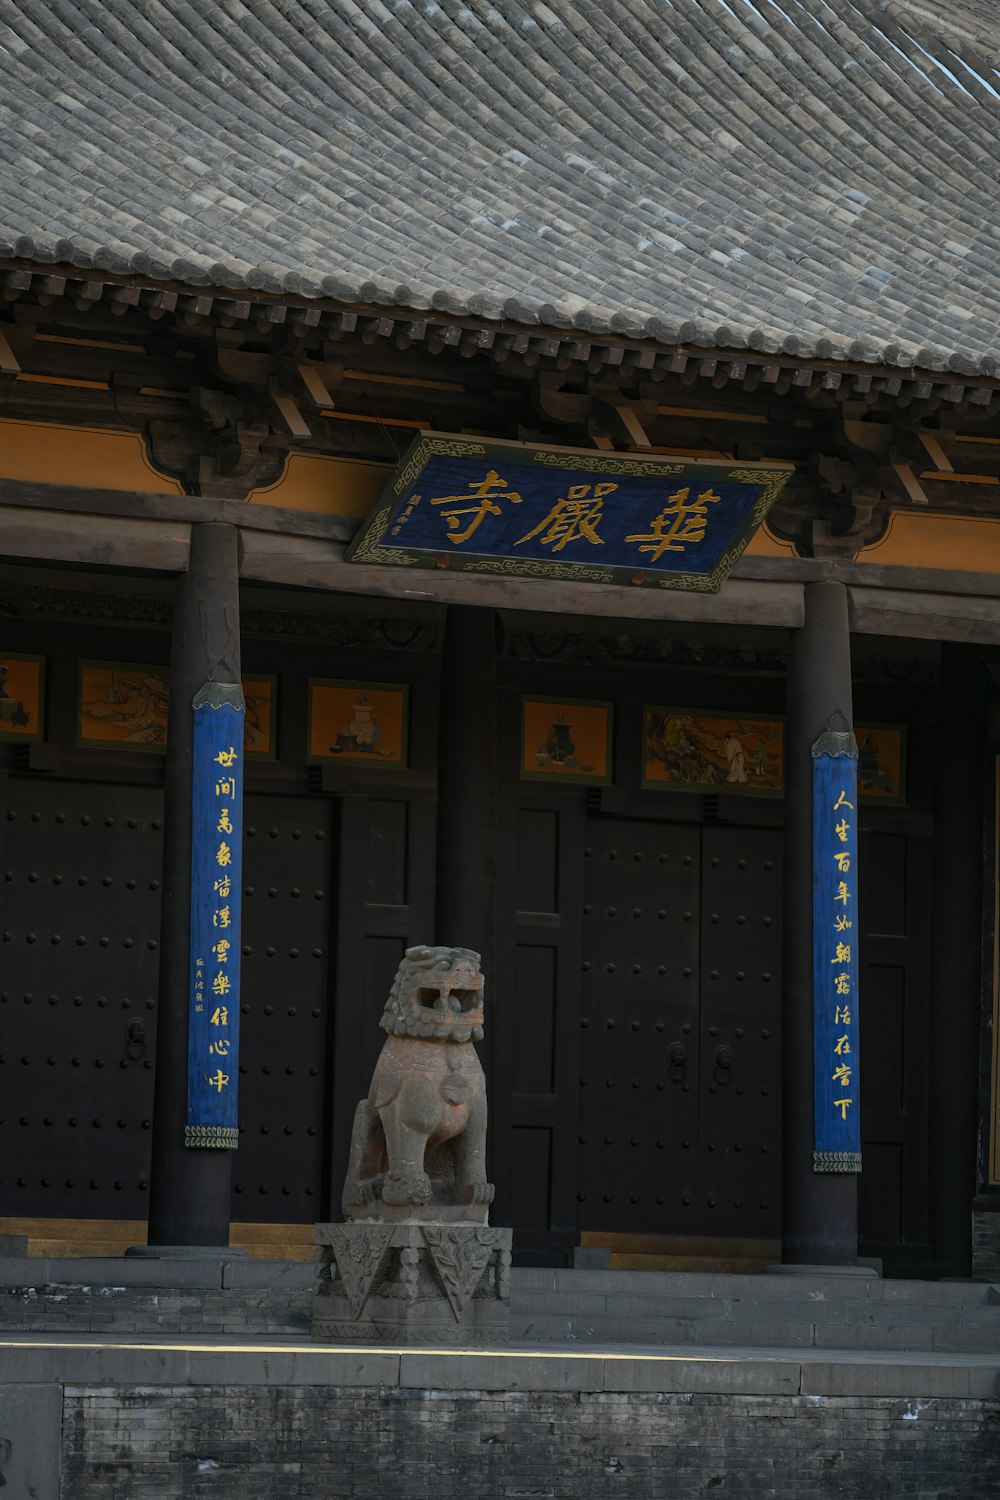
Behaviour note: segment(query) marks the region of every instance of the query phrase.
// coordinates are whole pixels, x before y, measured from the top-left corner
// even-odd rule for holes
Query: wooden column
[[[822,582],[805,585],[805,622],[791,637],[786,699],[783,978],[782,1011],[783,1259],[786,1263],[828,1265],[857,1263],[857,1180],[854,1174],[816,1173],[813,1168],[814,1132],[813,1066],[813,886],[812,747],[838,709],[853,727],[851,661],[847,593],[841,583]]]
[[[488,997],[494,969],[495,941],[497,813],[497,730],[495,617],[492,610],[450,605],[447,616],[442,667],[439,747],[435,927],[437,944],[472,948],[481,953]]]
[[[929,1213],[932,1274],[963,1277],[971,1273],[971,1215],[976,1186],[979,1074],[979,1042],[982,995],[983,809],[983,761],[985,738],[985,674],[977,648],[946,643],[942,647],[936,738],[939,748],[935,758],[929,1030]]]
[[[240,682],[240,655],[237,528],[225,524],[201,523],[192,528],[188,571],[179,577],[175,596],[170,674],[170,699],[165,780],[164,848],[156,1064],[148,1241],[151,1246],[227,1247],[229,1237],[232,1151],[185,1147],[190,942],[193,697],[209,678]]]

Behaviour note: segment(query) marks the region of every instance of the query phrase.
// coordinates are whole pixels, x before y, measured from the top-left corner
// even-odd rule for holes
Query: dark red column
[[[226,1247],[229,1239],[232,1151],[184,1147],[187,1100],[187,1043],[190,942],[193,695],[211,678],[240,683],[240,653],[237,528],[207,522],[192,527],[189,568],[178,580],[175,597],[170,673],[170,700],[165,779],[164,847],[155,1087],[148,1241],[151,1246]]]
[[[805,585],[805,622],[791,637],[786,699],[783,978],[782,1016],[783,1254],[784,1263],[827,1265],[855,1264],[857,1257],[857,1177],[852,1174],[816,1173],[813,1169],[814,1131],[813,1078],[813,890],[812,747],[838,709],[853,728],[852,678],[847,592],[841,583],[821,582]]]

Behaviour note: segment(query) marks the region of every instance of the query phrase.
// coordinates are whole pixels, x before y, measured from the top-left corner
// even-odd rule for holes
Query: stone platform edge
[[[764,1276],[756,1273],[616,1271],[562,1268],[513,1267],[511,1274],[513,1293],[607,1292],[612,1281],[614,1292],[654,1298],[668,1293],[676,1297],[755,1296],[778,1304],[816,1294],[869,1302],[921,1301],[960,1301],[979,1294],[1000,1303],[1000,1284],[988,1276],[969,1281],[884,1280],[874,1277],[845,1278],[817,1275],[806,1289],[804,1277]],[[191,1261],[117,1257],[0,1257],[0,1288],[13,1289],[50,1286],[85,1286],[139,1289],[312,1291],[317,1273],[316,1261],[197,1259]]]
[[[312,1262],[200,1258],[191,1260],[114,1257],[90,1258],[44,1258],[0,1257],[0,1286],[8,1289],[49,1286],[87,1286],[129,1289],[170,1289],[179,1291],[260,1290],[311,1291],[315,1280],[317,1266]]]
[[[449,1392],[568,1392],[683,1395],[743,1395],[982,1400],[1000,1399],[1000,1355],[834,1359],[819,1351],[810,1359],[799,1351],[708,1349],[696,1356],[689,1351],[567,1352],[548,1350],[474,1351],[322,1347],[265,1341],[235,1343],[152,1340],[121,1341],[31,1335],[0,1339],[0,1387],[21,1385],[73,1387],[118,1386],[303,1386],[395,1388]]]

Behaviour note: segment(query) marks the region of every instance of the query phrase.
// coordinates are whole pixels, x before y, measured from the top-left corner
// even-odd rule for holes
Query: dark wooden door
[[[329,1121],[332,1146],[327,1187],[328,1212],[338,1219],[353,1120],[358,1101],[366,1095],[385,1036],[379,1024],[400,961],[408,945],[433,942],[434,890],[432,879],[435,820],[431,790],[397,789],[389,786],[375,794],[345,794],[334,801],[338,847],[336,873],[336,958],[333,973],[334,1040],[333,1085]]]
[[[148,785],[5,777],[3,943],[0,952],[0,1216],[144,1219],[147,1212],[155,1048],[162,839],[162,791]],[[329,1158],[330,953],[336,852],[330,799],[249,794],[246,799],[241,1011],[240,1145],[234,1159],[232,1217],[253,1222],[310,1222],[320,1216]]]
[[[774,1237],[780,1227],[780,832],[599,817],[588,824],[585,887],[583,1018],[578,1191],[581,1229],[707,1236]]]
[[[330,991],[333,891],[337,858],[329,798],[255,793],[246,797],[241,989],[240,1090],[240,1138],[233,1169],[233,1219],[252,1222],[309,1223],[324,1214],[324,1188],[329,1155],[327,1097],[329,1092],[333,1005]]]
[[[522,789],[519,808],[501,822],[496,1071],[490,1105],[499,1221],[514,1224],[518,1251],[533,1258],[560,1255],[586,1231],[774,1238],[780,1233],[780,831],[585,812],[583,798]]]
[[[700,1047],[699,1003],[700,831],[696,825],[673,825],[601,816],[589,818],[585,846],[581,1002],[581,1048],[577,1180],[580,1227],[595,1230],[678,1232],[684,1226],[697,1192]]]
[[[698,1234],[774,1239],[780,1235],[781,1127],[780,975],[781,953],[781,831],[772,829],[706,825],[700,830],[702,911],[700,963],[700,1055],[698,1184],[694,1215]]]
[[[520,805],[501,817],[498,848],[498,935],[494,1000],[487,999],[487,1022],[493,1033],[492,1064],[488,1073],[490,1108],[489,1169],[497,1189],[492,1221],[515,1226],[518,1248],[529,1246],[536,1256],[562,1256],[577,1240],[576,1168],[582,1029],[581,1005],[584,836],[583,799],[578,795],[558,796],[524,789]]]
[[[931,838],[925,834],[889,827],[863,832],[860,843],[860,912],[862,931],[860,984],[863,1172],[859,1181],[861,1242],[866,1253],[883,1257],[887,1273],[918,1275],[928,1264],[928,1093],[933,1076],[933,1039],[929,1034],[929,953],[932,918],[930,898]]]
[[[23,1217],[146,1218],[157,992],[163,796],[157,788],[11,776],[6,782],[3,863],[3,938],[0,978],[0,1215]]]

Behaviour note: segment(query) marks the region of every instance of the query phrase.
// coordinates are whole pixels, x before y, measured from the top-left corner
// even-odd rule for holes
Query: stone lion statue
[[[405,951],[380,1023],[388,1036],[375,1068],[368,1097],[358,1104],[354,1122],[348,1171],[342,1198],[346,1219],[397,1219],[425,1209],[429,1219],[444,1207],[448,1218],[464,1207],[461,1217],[485,1222],[495,1188],[486,1180],[485,1153],[487,1114],[485,1076],[472,1042],[483,1038],[483,982],[479,954],[463,948],[415,946]]]

